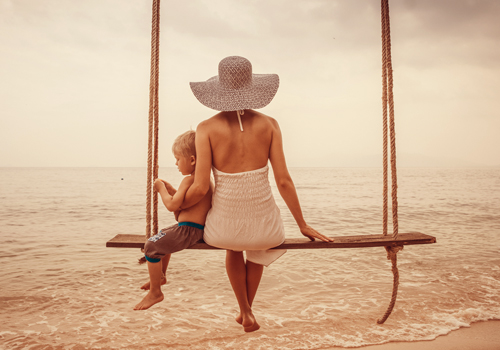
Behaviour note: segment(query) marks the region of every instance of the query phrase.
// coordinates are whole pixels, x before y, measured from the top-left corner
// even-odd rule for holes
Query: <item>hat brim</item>
[[[271,102],[277,92],[279,85],[279,77],[275,74],[252,74],[252,84],[248,86],[238,89],[226,89],[222,88],[219,82],[218,76],[213,77],[204,82],[191,82],[190,86],[196,98],[204,105],[212,109],[219,111],[231,111],[247,109],[256,109],[263,108]]]

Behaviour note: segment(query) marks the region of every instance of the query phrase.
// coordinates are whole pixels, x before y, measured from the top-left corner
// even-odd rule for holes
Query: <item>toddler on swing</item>
[[[163,300],[164,296],[161,290],[161,285],[166,284],[166,272],[171,254],[187,248],[203,238],[204,227],[207,214],[211,206],[212,188],[194,205],[185,209],[181,209],[185,194],[194,181],[196,162],[195,131],[189,131],[177,137],[173,144],[172,149],[178,169],[185,176],[177,191],[167,182],[160,179],[155,180],[154,187],[161,197],[162,201],[168,210],[174,213],[178,223],[163,229],[157,234],[149,238],[144,247],[150,280],[140,288],[150,290],[140,303],[135,306],[133,310],[144,310]]]

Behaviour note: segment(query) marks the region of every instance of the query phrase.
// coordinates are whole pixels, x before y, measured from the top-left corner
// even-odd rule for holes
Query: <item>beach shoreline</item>
[[[425,350],[429,349],[436,350],[500,350],[500,320],[490,320],[472,323],[469,327],[462,327],[445,335],[439,336],[433,340],[427,340],[411,342],[391,342],[383,344],[363,346],[355,349],[368,350]],[[339,349],[341,347],[335,347],[330,350]]]
[[[2,282],[0,294],[0,349],[43,348],[189,350],[224,349],[253,350],[259,349],[384,350],[446,349],[500,350],[500,259],[500,191],[493,191],[499,186],[500,170],[401,169],[401,177],[408,180],[399,200],[407,206],[401,220],[400,232],[422,231],[437,236],[438,244],[408,247],[397,255],[400,281],[396,306],[386,323],[380,326],[375,321],[386,311],[392,288],[391,265],[383,248],[291,250],[264,272],[254,310],[262,329],[246,334],[234,320],[239,307],[227,278],[223,251],[189,250],[178,252],[170,262],[164,302],[140,313],[132,309],[146,294],[140,287],[149,278],[145,266],[137,263],[141,251],[133,249],[105,248],[105,242],[117,233],[143,233],[143,169],[84,168],[32,169],[0,169],[1,200],[7,203],[0,214],[0,256],[5,260],[0,275]],[[379,169],[329,169],[295,168],[292,175],[301,186],[303,206],[320,232],[346,236],[378,232],[380,226]],[[276,198],[289,239],[302,236],[278,192]],[[159,227],[167,227],[175,222],[173,214],[159,210]],[[160,178],[181,178],[176,168],[159,170]]]

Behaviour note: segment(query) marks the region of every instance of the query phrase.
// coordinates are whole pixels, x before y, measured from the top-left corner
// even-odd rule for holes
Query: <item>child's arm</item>
[[[162,179],[161,180],[165,185],[168,193],[172,196],[178,191],[168,182]]]
[[[193,182],[193,176],[186,176],[182,181],[178,189],[172,196],[169,192],[164,182],[160,179],[155,180],[154,186],[160,195],[164,204],[169,211],[173,212],[177,211],[180,207],[184,199],[185,194]]]
[[[170,196],[173,196],[177,191],[170,183],[162,179],[161,180],[165,185],[167,191]],[[174,211],[174,216],[176,221],[178,221],[178,217],[181,211],[180,207],[178,210]]]

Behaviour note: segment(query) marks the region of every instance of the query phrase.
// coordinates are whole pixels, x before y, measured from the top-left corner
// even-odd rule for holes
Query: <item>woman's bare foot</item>
[[[249,327],[244,327],[244,331],[247,332],[253,332],[258,330],[259,328],[260,330],[260,325],[255,321],[253,325]]]
[[[243,314],[241,313],[237,316],[235,320],[245,328],[250,327],[252,327],[256,322],[254,315],[250,312],[250,313]]]
[[[143,298],[141,302],[134,307],[134,310],[145,310],[149,308],[155,304],[160,302],[163,301],[164,297],[163,293],[155,294],[150,291],[149,291],[147,295]]]
[[[252,313],[253,323],[253,324],[249,326],[244,326],[245,333],[246,332],[251,332],[256,331],[261,328],[260,327],[260,326],[255,319],[255,318]],[[235,319],[237,323],[243,325],[243,318],[241,314],[241,312]]]
[[[256,322],[254,315],[251,313],[247,314],[245,318],[243,316],[240,311],[240,314],[235,318],[236,322],[243,326],[244,327],[252,327]]]
[[[150,290],[150,281],[149,281],[142,286],[141,285],[141,289],[146,290]],[[165,285],[167,282],[166,276],[164,274],[161,278],[161,284],[159,285]]]

